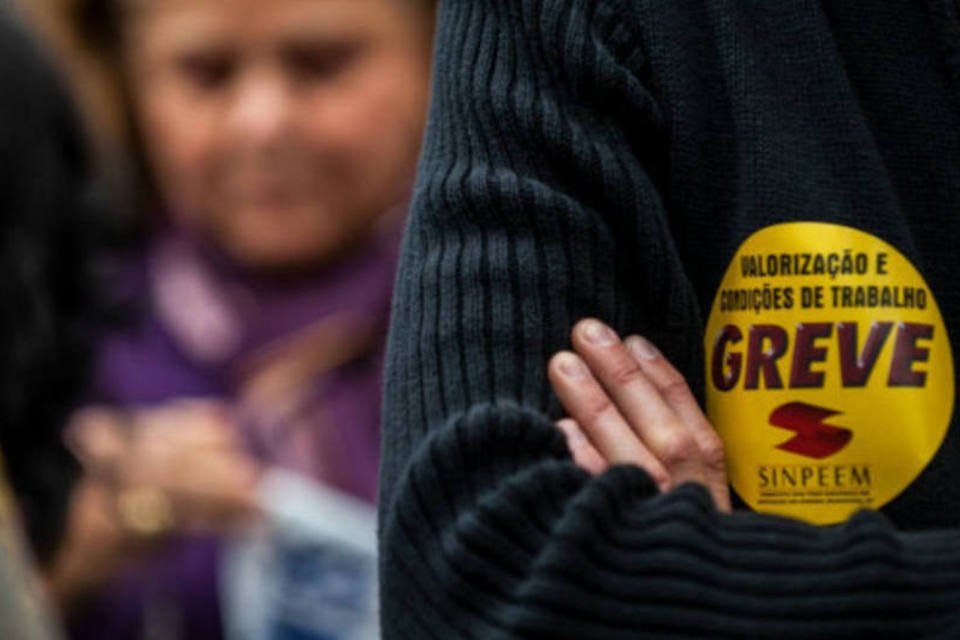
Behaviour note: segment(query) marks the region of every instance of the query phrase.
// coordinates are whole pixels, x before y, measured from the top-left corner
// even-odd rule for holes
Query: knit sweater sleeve
[[[559,414],[544,374],[549,355],[566,345],[569,327],[583,315],[600,316],[621,330],[644,332],[695,380],[700,320],[672,245],[658,167],[665,166],[666,126],[647,79],[641,45],[614,0],[448,0],[441,3],[433,105],[397,286],[388,360],[381,487],[382,621],[386,639],[538,637],[583,639],[667,635],[714,637],[900,636],[940,631],[953,624],[960,599],[960,534],[900,534],[879,514],[862,514],[841,526],[826,529],[748,513],[718,515],[701,487],[687,486],[661,496],[641,469],[620,467],[592,479],[572,464],[553,421]]]

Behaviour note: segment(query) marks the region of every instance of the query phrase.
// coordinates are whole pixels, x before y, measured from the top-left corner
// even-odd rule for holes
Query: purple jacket
[[[376,499],[382,354],[400,234],[395,226],[335,265],[295,279],[269,280],[238,271],[226,259],[189,237],[170,231],[155,234],[143,256],[130,263],[126,285],[141,309],[133,325],[106,338],[101,347],[95,372],[93,401],[129,407],[144,407],[184,397],[216,398],[234,405],[245,440],[265,463],[300,471],[340,490],[372,502]],[[71,627],[75,638],[133,639],[155,630],[173,637],[213,639],[223,636],[217,592],[217,541],[193,538],[173,541],[157,556],[123,574]],[[293,357],[308,365],[291,368],[298,373],[277,385],[277,372]]]

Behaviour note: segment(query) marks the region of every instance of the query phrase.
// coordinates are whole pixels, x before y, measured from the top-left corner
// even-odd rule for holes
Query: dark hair
[[[73,15],[69,18],[84,42],[103,53],[108,53],[117,61],[122,33],[123,0],[76,0],[73,5]],[[439,4],[439,0],[395,0],[399,2],[405,2],[431,16],[435,13]]]
[[[81,392],[88,372],[88,358],[98,316],[91,248],[103,222],[97,213],[85,144],[71,102],[38,46],[0,5],[0,74],[5,88],[0,94],[0,274],[0,354],[0,446],[8,475],[19,500],[29,535],[42,562],[49,559],[59,543],[72,485],[79,473],[78,467],[61,443],[60,432],[65,418]]]

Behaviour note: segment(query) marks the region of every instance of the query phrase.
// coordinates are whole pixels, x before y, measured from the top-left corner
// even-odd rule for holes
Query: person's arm
[[[905,636],[929,634],[955,622],[960,611],[960,534],[901,535],[878,514],[862,514],[841,527],[822,528],[751,514],[720,515],[703,489],[688,484],[663,495],[639,467],[614,467],[593,478],[575,466],[553,421],[561,416],[544,373],[550,355],[568,345],[568,330],[581,316],[599,316],[625,335],[636,332],[650,337],[697,386],[701,323],[667,228],[660,174],[667,161],[667,126],[646,83],[642,48],[613,0],[451,0],[441,3],[433,109],[398,284],[388,362],[381,497],[382,622],[384,638],[609,638],[664,635],[715,637]]]

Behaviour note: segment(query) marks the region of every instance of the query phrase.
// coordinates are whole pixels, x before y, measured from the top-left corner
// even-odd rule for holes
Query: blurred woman
[[[130,327],[107,337],[100,350],[89,405],[71,424],[67,437],[86,467],[86,482],[101,494],[100,506],[73,509],[69,538],[51,572],[55,592],[70,611],[77,637],[217,637],[223,633],[217,594],[218,545],[210,536],[242,526],[258,516],[256,490],[265,468],[279,465],[370,503],[376,498],[381,353],[394,271],[395,252],[423,127],[428,86],[432,13],[429,3],[400,0],[87,0],[74,8],[91,41],[113,69],[129,108],[132,156],[142,169],[143,240],[119,268],[124,300],[138,308]]]

